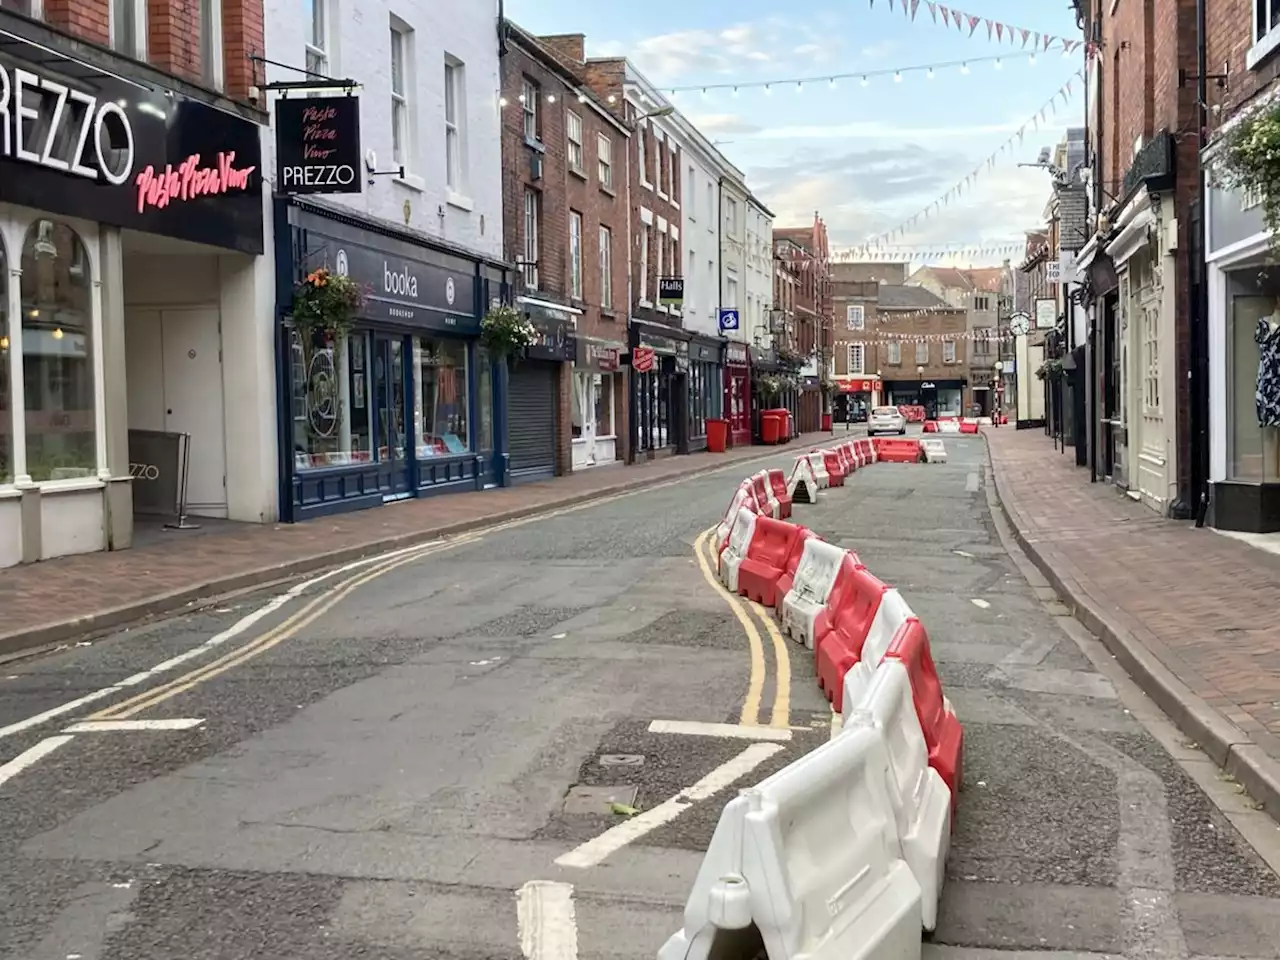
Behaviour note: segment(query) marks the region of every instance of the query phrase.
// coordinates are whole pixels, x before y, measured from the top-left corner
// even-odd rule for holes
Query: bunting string
[[[855,254],[878,256],[875,252],[890,244],[895,238],[907,236],[908,231],[949,207],[953,201],[957,201],[967,192],[971,192],[975,182],[985,171],[995,168],[999,159],[1020,147],[1028,130],[1037,131],[1050,115],[1056,116],[1060,98],[1064,107],[1070,103],[1077,81],[1083,83],[1085,72],[1083,67],[1065,83],[1026,121],[1003,143],[968,174],[926,207],[889,230],[869,238],[866,243],[854,248]]]
[[[1043,50],[1060,49],[1069,54],[1083,46],[1091,59],[1096,53],[1096,46],[1079,39],[1066,38],[1029,29],[973,14],[930,0],[924,0],[923,5],[930,15],[932,23],[949,29],[953,28],[962,35],[972,39],[976,36],[980,27],[984,27],[988,41],[1008,44],[1022,49]],[[896,0],[904,14],[912,23],[916,22],[923,0]],[[886,1],[891,12],[895,11],[895,0]],[[876,0],[870,0],[871,9],[875,8]]]

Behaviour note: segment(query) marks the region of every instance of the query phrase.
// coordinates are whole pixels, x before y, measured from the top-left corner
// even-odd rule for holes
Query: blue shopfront
[[[505,443],[504,365],[495,364],[479,342],[480,318],[490,304],[507,300],[509,276],[503,265],[308,201],[284,198],[277,203],[277,287],[281,321],[277,341],[282,519],[295,521],[417,497],[507,485],[509,479]],[[335,339],[318,332],[304,337],[294,326],[289,315],[294,284],[320,267],[356,280],[364,292],[363,305],[351,329]]]

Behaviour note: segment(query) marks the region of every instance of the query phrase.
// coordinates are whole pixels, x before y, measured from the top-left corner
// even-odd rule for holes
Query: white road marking
[[[654,807],[611,828],[605,832],[556,859],[555,863],[562,867],[590,868],[599,864],[612,854],[678,817],[692,803],[705,799],[728,787],[784,748],[780,745],[771,743],[756,743],[749,746],[740,754],[713,770],[690,788]]]
[[[734,724],[671,720],[656,720],[651,722],[648,729],[650,733],[684,735],[780,742],[789,742],[792,738],[792,729]]]
[[[517,915],[520,944],[523,956],[529,960],[578,960],[577,928],[572,884],[547,881],[528,881],[517,892]]]
[[[970,602],[977,607],[981,609],[989,609],[991,605],[990,603],[982,599],[973,598]]]
[[[95,691],[35,715],[0,728],[0,739],[20,733],[146,681],[201,656],[239,636],[251,627],[309,589],[333,577],[382,561],[440,545],[440,540],[353,562],[295,585],[203,643],[146,670],[132,675],[115,684]]]
[[[44,739],[12,760],[0,767],[0,786],[73,739],[71,735],[61,735]]]
[[[199,726],[204,722],[204,718],[175,718],[169,719],[118,720],[92,720],[78,722],[66,728],[66,733],[124,732],[135,731],[164,731],[187,730]]]

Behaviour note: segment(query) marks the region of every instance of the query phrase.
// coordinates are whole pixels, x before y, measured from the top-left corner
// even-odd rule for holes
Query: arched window
[[[35,482],[90,477],[96,475],[96,441],[92,333],[91,268],[87,250],[80,236],[65,223],[44,219],[35,221],[28,231],[21,254],[21,313],[26,436],[26,471]]]
[[[9,270],[3,237],[0,235],[0,484],[9,483],[13,480],[12,405],[10,342],[8,320]]]

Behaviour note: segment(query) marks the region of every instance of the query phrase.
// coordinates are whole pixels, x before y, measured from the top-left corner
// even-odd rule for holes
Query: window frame
[[[614,190],[614,181],[612,159],[612,139],[603,133],[597,133],[597,173],[600,185],[607,190]]]
[[[846,307],[846,325],[848,330],[853,331],[865,331],[865,306],[861,304],[848,304]]]
[[[392,153],[393,163],[404,167],[407,172],[411,166],[409,162],[410,144],[410,104],[407,91],[409,87],[406,47],[407,33],[393,18],[389,27],[389,41],[388,58],[390,66],[390,82],[392,109]],[[397,53],[398,59],[400,91],[397,90]]]
[[[584,289],[585,285],[583,248],[584,238],[584,218],[581,212],[570,209],[569,222],[569,282],[571,298],[580,301],[584,300]]]
[[[108,13],[109,25],[109,45],[111,49],[126,56],[143,61],[147,60],[149,35],[146,0],[111,0]],[[133,44],[128,48],[121,48],[122,38],[118,36],[118,15],[120,7],[131,7],[134,33]],[[41,0],[32,0],[32,18],[40,19],[43,13]]]
[[[519,99],[522,109],[522,129],[526,142],[541,144],[542,129],[540,103],[541,89],[537,82],[526,76],[521,77],[521,93]]]
[[[900,366],[902,363],[902,345],[900,341],[893,340],[888,343],[886,355],[888,365],[896,365]]]
[[[522,226],[524,261],[522,268],[523,279],[526,289],[534,291],[539,289],[539,269],[541,228],[540,219],[540,205],[541,197],[539,192],[530,187],[526,187],[524,193]]]
[[[331,12],[328,0],[312,0],[312,14],[311,21],[304,44],[305,54],[304,65],[309,72],[326,77],[330,76],[332,71],[332,47]],[[319,20],[319,30],[323,47],[316,44],[316,34],[317,20]]]
[[[446,176],[446,187],[450,192],[452,198],[465,195],[469,189],[467,135],[467,79],[465,62],[446,52],[444,59],[444,85],[443,90],[444,112]],[[452,108],[453,120],[448,119]]]
[[[1257,68],[1275,52],[1280,46],[1280,0],[1253,0],[1249,36],[1251,43],[1246,53],[1245,62],[1247,68],[1253,70]],[[1259,28],[1266,23],[1272,24],[1264,30]]]
[[[613,306],[612,247],[612,230],[608,225],[600,224],[598,231],[598,260],[600,272],[600,306],[606,310],[612,310]]]
[[[225,83],[225,69],[223,43],[223,7],[222,0],[199,0],[197,15],[200,22],[199,26],[201,57],[201,79],[214,90],[222,90]],[[208,17],[208,26],[212,29],[206,30],[205,16],[207,11]],[[142,32],[146,33],[145,26]]]
[[[953,340],[944,340],[942,343],[942,359],[944,364],[954,364],[958,362],[957,357],[957,341]]]
[[[571,109],[566,109],[566,158],[570,171],[585,177],[585,146],[583,140],[583,133],[584,129],[582,116]],[[576,140],[573,134],[576,124]]]
[[[861,376],[866,373],[866,344],[860,341],[847,344],[847,374]]]
[[[919,342],[915,344],[915,361],[916,365],[921,366],[928,365],[930,361],[930,348],[928,342]]]

